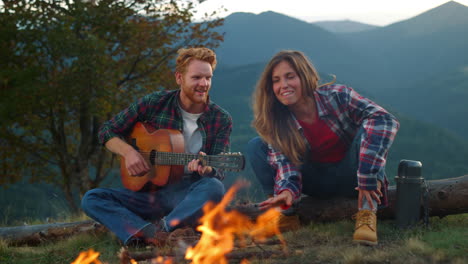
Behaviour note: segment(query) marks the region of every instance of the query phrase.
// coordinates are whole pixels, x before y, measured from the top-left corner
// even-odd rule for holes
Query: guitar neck
[[[187,164],[194,159],[201,159],[203,164],[206,165],[210,166],[211,164],[211,160],[216,156],[210,156],[208,155],[204,156],[197,154],[180,153],[166,152],[154,152],[150,154],[150,160],[153,164],[164,165],[185,165]]]

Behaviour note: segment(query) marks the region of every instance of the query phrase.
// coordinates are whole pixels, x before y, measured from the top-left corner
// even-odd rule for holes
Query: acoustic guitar
[[[150,165],[151,169],[147,174],[140,176],[131,176],[126,168],[124,158],[121,158],[120,170],[122,182],[125,188],[134,191],[138,191],[149,181],[158,186],[163,186],[167,184],[179,181],[184,173],[184,166],[194,159],[199,159],[204,166],[210,166],[230,171],[239,171],[244,169],[245,164],[245,160],[243,155],[239,153],[224,153],[216,155],[204,155],[184,153],[184,138],[180,131],[172,129],[153,129],[138,121],[135,125],[131,133],[127,139],[127,142],[140,152]]]

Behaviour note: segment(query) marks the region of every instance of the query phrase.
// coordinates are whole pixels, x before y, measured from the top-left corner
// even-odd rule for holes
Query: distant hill
[[[376,61],[370,64],[378,71],[385,71],[385,74],[380,74],[383,85],[378,85],[382,92],[390,89],[399,89],[394,85],[403,83],[407,84],[416,83],[433,75],[447,70],[468,65],[468,53],[466,49],[468,45],[468,7],[453,1],[451,1],[410,19],[372,30],[343,35],[345,40],[355,48],[364,51],[374,57]]]
[[[427,122],[434,123],[441,127],[449,130],[461,137],[467,137],[468,125],[468,65],[465,67],[461,67],[444,72],[427,78],[414,85],[408,86],[402,85],[403,95],[399,90],[388,94],[386,101],[391,101],[394,108],[396,108],[405,113],[411,113],[414,118]],[[468,161],[468,155],[464,159]]]
[[[325,63],[330,54],[329,52],[312,53],[312,51],[324,50],[328,51],[332,50],[335,54],[334,56],[345,56],[351,52],[348,48],[348,45],[341,40],[340,37],[317,26],[294,18],[273,12],[266,12],[256,15],[248,13],[236,13],[232,14],[225,19],[225,25],[218,30],[225,32],[225,39],[221,46],[216,49],[220,64],[234,66],[263,62],[267,60],[275,53],[283,49],[298,49],[307,51],[316,60]]]
[[[407,116],[415,118],[424,115],[433,117],[448,115],[466,107],[464,102],[468,101],[468,96],[446,90],[447,96],[439,97],[435,93],[433,98],[439,98],[445,107],[436,109],[428,104],[411,107],[415,102],[407,99],[421,91],[418,87],[430,86],[434,78],[468,66],[468,7],[452,1],[409,19],[383,27],[352,33],[332,33],[316,25],[273,12],[267,12],[256,15],[245,13],[235,13],[227,17],[222,31],[226,32],[225,42],[216,50],[221,64],[230,67],[264,62],[281,49],[299,49],[308,55],[321,73],[334,74],[346,82]],[[468,140],[468,133],[460,133],[463,129],[462,120],[454,123],[449,129]],[[443,121],[439,118],[423,119],[436,125]],[[450,101],[443,101],[455,97],[459,99]]]
[[[372,64],[379,73],[379,79],[374,80],[377,85],[371,88],[371,83],[361,83],[364,89],[369,90],[384,102],[407,115],[448,128],[468,140],[466,130],[468,123],[458,118],[468,111],[466,102],[468,101],[468,75],[465,70],[468,65],[468,7],[452,1],[421,14],[413,18],[378,29],[347,35],[347,40],[355,46],[368,50],[378,62]],[[372,70],[367,74],[373,74]]]
[[[333,33],[351,33],[365,31],[377,28],[377,26],[367,24],[353,21],[349,20],[341,20],[339,21],[321,21],[311,23]]]

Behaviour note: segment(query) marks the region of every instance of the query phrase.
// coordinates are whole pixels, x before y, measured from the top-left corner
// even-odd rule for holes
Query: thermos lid
[[[398,166],[398,174],[399,178],[422,178],[422,164],[420,161],[410,160],[400,160],[400,164]]]
[[[398,167],[398,174],[399,178],[422,178],[422,164],[420,161],[408,160],[401,160]]]

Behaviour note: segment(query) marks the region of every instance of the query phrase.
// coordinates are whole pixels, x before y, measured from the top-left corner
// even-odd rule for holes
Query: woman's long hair
[[[307,147],[303,137],[298,130],[290,112],[287,107],[278,101],[273,91],[272,71],[280,62],[285,61],[295,70],[300,79],[302,90],[302,95],[309,98],[306,99],[314,100],[314,90],[318,88],[319,76],[316,70],[310,61],[302,52],[298,51],[285,50],[276,54],[269,62],[265,68],[257,84],[253,97],[253,104],[254,118],[252,125],[264,141],[268,143],[288,157],[290,161],[297,165],[301,165],[304,157],[307,151]]]

